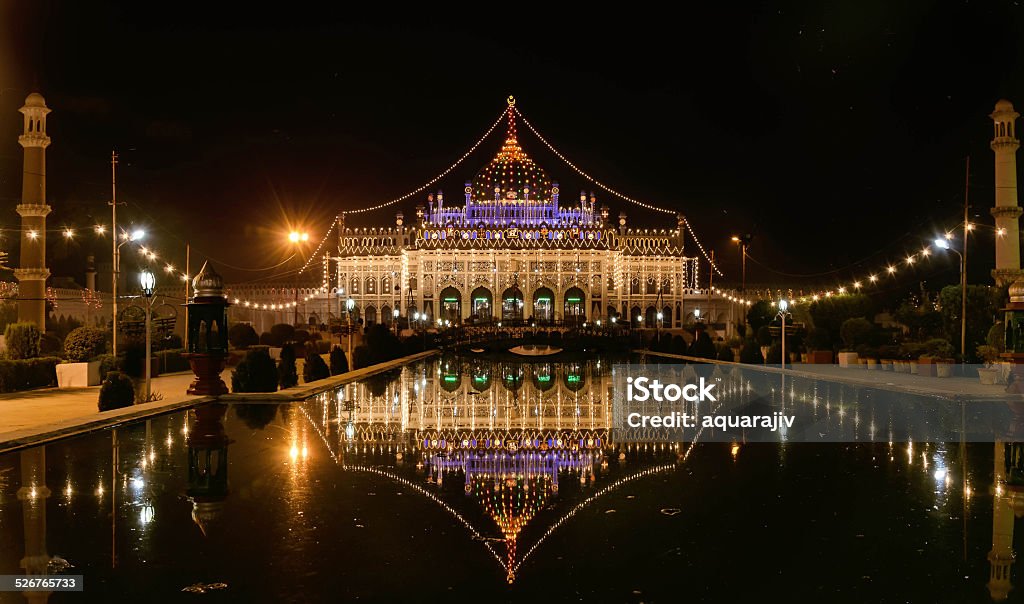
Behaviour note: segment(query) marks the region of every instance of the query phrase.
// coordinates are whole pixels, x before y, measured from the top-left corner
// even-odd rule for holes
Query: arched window
[[[371,276],[366,278],[365,283],[365,294],[376,294],[376,282],[375,278]]]
[[[381,278],[381,291],[383,294],[387,294],[391,292],[391,276],[387,275]]]
[[[672,281],[669,277],[662,280],[662,293],[667,295],[672,293]]]
[[[360,291],[360,280],[356,277],[352,277],[350,285],[350,294],[358,294]]]
[[[657,288],[657,284],[656,280],[652,277],[648,277],[646,281],[646,286],[645,293],[649,295],[658,293]]]
[[[640,294],[640,285],[638,277],[632,277],[630,284],[630,294]]]

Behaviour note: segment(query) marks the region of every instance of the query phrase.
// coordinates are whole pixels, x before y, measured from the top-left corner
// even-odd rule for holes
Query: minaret
[[[1011,283],[1021,274],[1020,263],[1019,217],[1023,210],[1018,206],[1016,166],[1016,153],[1020,144],[1015,134],[1015,120],[1020,114],[1015,111],[1010,101],[1003,99],[996,103],[994,112],[990,116],[994,123],[994,138],[989,145],[995,154],[995,206],[990,211],[995,220],[996,231],[1002,235],[996,238],[996,267],[991,274],[999,286]]]
[[[990,564],[990,576],[987,587],[993,601],[1005,601],[1012,588],[1011,571],[1016,557],[1013,549],[1014,513],[1007,496],[1004,492],[1005,470],[1005,442],[996,440],[994,459],[994,485],[992,535],[992,547],[987,557]]]
[[[51,142],[46,133],[46,117],[50,110],[46,106],[44,98],[39,93],[33,92],[26,98],[25,105],[19,110],[24,116],[24,132],[19,138],[19,143],[24,149],[22,201],[16,208],[21,220],[20,267],[14,270],[14,276],[19,282],[18,320],[36,323],[41,332],[45,328],[45,282],[50,273],[46,266],[45,252],[46,240],[46,216],[52,211],[46,200],[46,176],[45,149]]]

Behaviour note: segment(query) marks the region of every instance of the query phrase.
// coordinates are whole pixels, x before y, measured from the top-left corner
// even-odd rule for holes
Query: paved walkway
[[[152,379],[152,391],[165,395],[160,401],[102,412],[98,411],[99,386],[67,389],[47,388],[24,392],[0,394],[0,451],[8,450],[102,428],[212,401],[230,402],[283,403],[303,400],[318,393],[336,388],[346,383],[363,379],[372,374],[396,368],[407,363],[439,354],[435,349],[312,382],[300,384],[292,388],[271,393],[232,393],[219,396],[190,396],[184,393],[194,377],[191,372],[165,374]],[[222,379],[230,386],[231,368],[221,374]],[[298,371],[301,381],[302,359],[298,359]]]
[[[859,366],[844,368],[834,364],[797,364],[787,366],[786,375],[816,379],[907,393],[969,400],[992,399],[1017,399],[1023,396],[1018,394],[1007,394],[1005,384],[985,385],[977,377],[953,377],[943,378],[877,369],[871,370]],[[706,363],[714,363],[776,373],[784,371],[778,366],[747,365],[686,356],[640,350],[634,350],[634,353]]]

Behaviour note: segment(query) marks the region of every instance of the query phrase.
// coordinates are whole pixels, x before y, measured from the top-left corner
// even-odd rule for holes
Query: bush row
[[[62,360],[57,357],[42,357],[30,359],[0,359],[0,392],[12,392],[42,387],[52,386],[56,385],[56,373],[55,366]]]

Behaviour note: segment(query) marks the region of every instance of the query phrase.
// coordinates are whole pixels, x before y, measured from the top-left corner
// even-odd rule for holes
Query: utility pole
[[[962,373],[965,368],[966,354],[966,333],[967,279],[966,275],[967,265],[967,243],[969,231],[969,185],[970,157],[967,156],[966,161],[964,207],[964,228],[961,259],[961,289],[962,293],[961,316],[961,365]]]
[[[117,291],[119,274],[119,256],[118,235],[116,215],[116,167],[118,162],[116,151],[112,151],[111,156],[112,194],[112,198],[109,204],[112,209],[112,227],[111,232],[113,253],[112,258],[112,350],[114,356],[117,357],[117,336],[118,328],[117,324],[118,304],[118,295]]]
[[[184,321],[185,325],[184,332],[183,345],[186,351],[188,351],[189,333],[189,308],[188,304],[190,301],[190,283],[191,279],[190,272],[190,243],[186,242],[185,284],[185,308]]]

